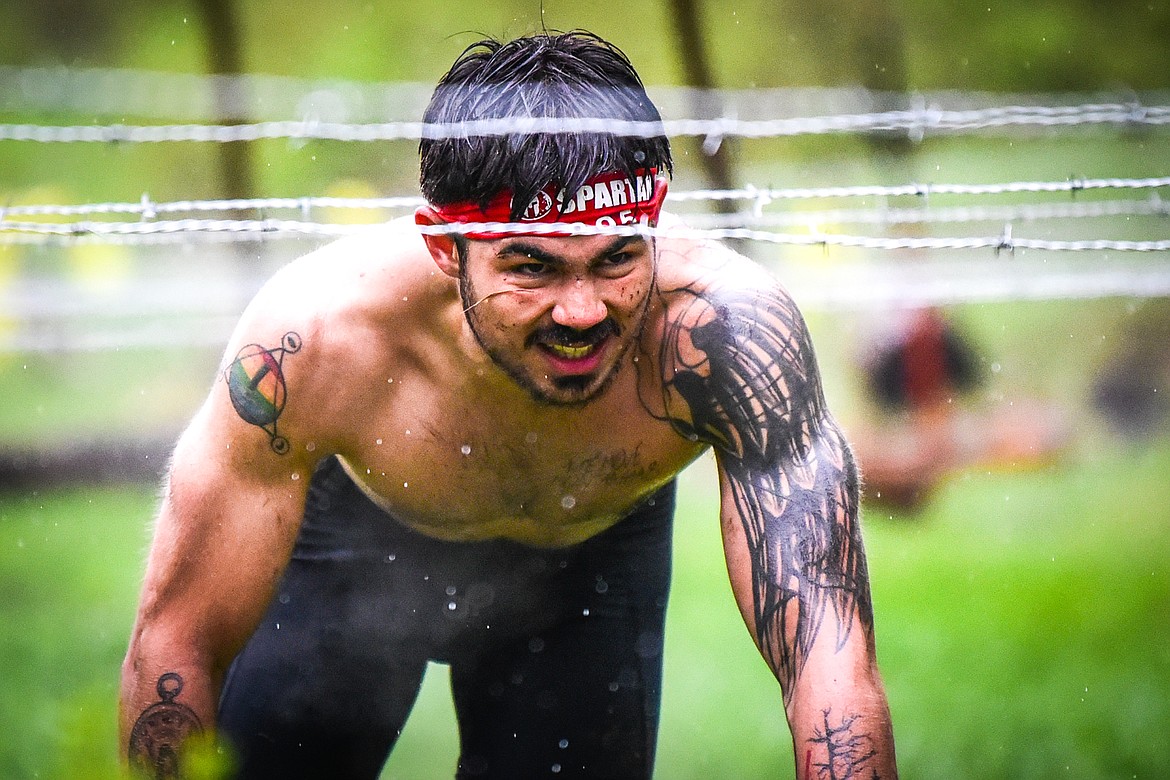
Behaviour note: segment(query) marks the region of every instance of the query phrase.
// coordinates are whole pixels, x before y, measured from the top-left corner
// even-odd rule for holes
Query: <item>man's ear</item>
[[[431,234],[423,233],[422,237],[434,261],[443,273],[454,278],[458,278],[460,274],[460,266],[453,234]],[[447,224],[431,206],[422,206],[416,209],[415,216],[416,224],[422,227]]]

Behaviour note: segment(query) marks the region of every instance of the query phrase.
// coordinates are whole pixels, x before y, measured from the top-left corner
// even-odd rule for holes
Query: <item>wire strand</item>
[[[283,139],[322,140],[354,142],[435,140],[504,135],[602,133],[628,137],[695,136],[715,140],[729,137],[760,138],[849,133],[905,132],[917,140],[929,133],[957,133],[1008,128],[1045,128],[1101,125],[1156,126],[1170,125],[1170,106],[1148,106],[1120,104],[1089,104],[1078,106],[1011,106],[964,110],[947,110],[932,108],[783,119],[747,120],[734,117],[669,120],[650,122],[592,118],[520,117],[437,124],[414,122],[356,123],[314,121],[274,121],[236,124],[112,125],[54,126],[26,124],[0,124],[0,141],[28,141],[44,143],[95,143],[236,142]]]

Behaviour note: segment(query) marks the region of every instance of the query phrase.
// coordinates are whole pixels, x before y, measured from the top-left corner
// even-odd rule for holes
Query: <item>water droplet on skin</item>
[[[293,473],[290,478],[294,481],[299,481],[300,477],[299,473]]]
[[[314,442],[310,442],[306,444],[306,451],[310,452],[315,451],[316,447],[315,443]]]
[[[590,614],[590,609],[588,608],[584,608],[582,612],[583,616],[589,616]]]
[[[454,596],[457,592],[457,588],[451,584],[445,589],[446,595],[450,596]]]
[[[567,749],[569,742],[567,739],[561,739],[557,745],[562,749]]]
[[[388,378],[387,381],[387,383],[392,383],[394,382],[393,378]]]
[[[392,562],[396,560],[396,556],[395,554],[391,554],[387,556],[387,561]]]
[[[574,496],[570,495],[567,495],[562,498],[561,503],[562,507],[567,510],[574,508],[576,504],[576,500]]]
[[[379,438],[375,440],[376,445],[380,445],[379,446],[383,444],[383,438]]]
[[[528,432],[525,437],[525,442],[528,444],[536,444],[538,437],[536,432]]]
[[[559,773],[561,770],[561,765],[559,764],[553,764],[551,767],[551,771],[554,773]]]
[[[448,603],[447,607],[449,611],[454,611],[458,608],[456,602],[452,601]]]
[[[470,455],[472,449],[469,444],[463,444],[460,448],[461,453],[465,456]]]
[[[411,436],[411,431],[408,429],[405,430],[405,435],[409,436],[410,434]]]
[[[404,488],[408,488],[409,484],[408,482],[404,482],[403,485]]]

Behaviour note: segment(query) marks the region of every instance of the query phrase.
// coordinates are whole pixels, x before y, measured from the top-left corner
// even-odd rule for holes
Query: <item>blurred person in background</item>
[[[1051,407],[1029,398],[989,407],[975,398],[987,380],[974,344],[939,307],[929,307],[907,311],[896,319],[890,333],[874,342],[862,359],[867,391],[877,408],[878,422],[852,427],[851,434],[864,475],[866,499],[911,511],[921,509],[948,475],[974,464],[999,468],[1032,468],[1052,461],[1063,447],[1067,437],[1063,416]]]

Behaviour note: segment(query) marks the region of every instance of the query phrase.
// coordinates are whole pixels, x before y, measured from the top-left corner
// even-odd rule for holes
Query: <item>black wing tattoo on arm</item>
[[[762,653],[782,684],[786,704],[816,638],[829,618],[838,651],[845,645],[855,618],[871,639],[873,620],[865,560],[858,521],[858,473],[846,441],[827,412],[808,329],[791,299],[775,284],[755,289],[677,290],[689,300],[680,316],[672,318],[660,350],[667,418],[683,435],[714,445],[730,489],[750,554],[755,635]],[[671,414],[671,398],[685,401],[686,415]]]

